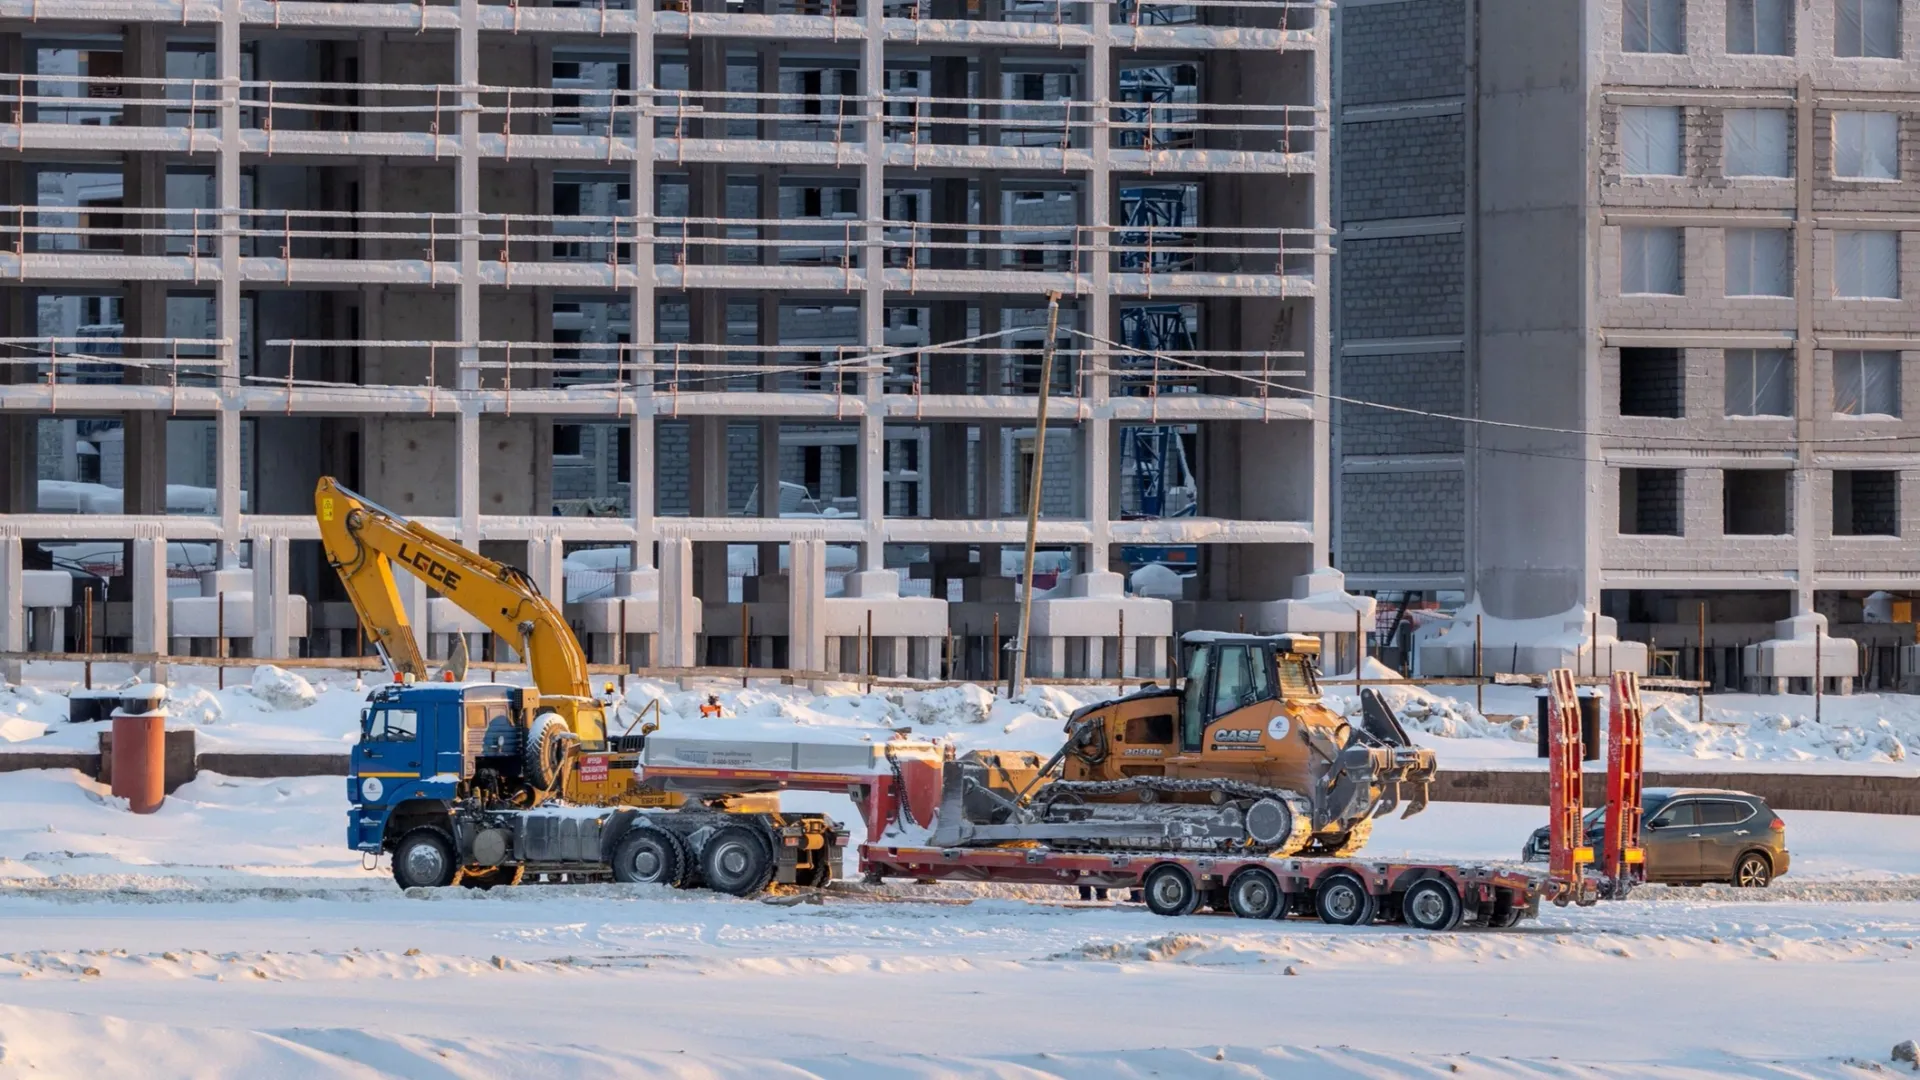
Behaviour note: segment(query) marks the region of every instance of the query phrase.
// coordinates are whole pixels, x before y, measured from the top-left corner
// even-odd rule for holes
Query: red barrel
[[[148,815],[159,809],[165,798],[165,713],[161,711],[128,716],[117,709],[112,719],[112,744],[111,791],[114,796],[127,799],[131,812]]]

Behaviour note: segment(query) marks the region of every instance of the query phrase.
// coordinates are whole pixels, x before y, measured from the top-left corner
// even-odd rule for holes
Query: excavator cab
[[[1318,703],[1319,693],[1313,664],[1320,651],[1319,639],[1304,635],[1254,636],[1189,634],[1185,640],[1184,675],[1180,688],[1180,752],[1202,753],[1207,743],[1209,729],[1226,722],[1225,730],[1234,730],[1242,710],[1257,708],[1266,702],[1276,702],[1283,708],[1290,703]],[[1244,741],[1247,736],[1226,736],[1228,742]],[[1263,723],[1265,716],[1272,709],[1261,709]]]

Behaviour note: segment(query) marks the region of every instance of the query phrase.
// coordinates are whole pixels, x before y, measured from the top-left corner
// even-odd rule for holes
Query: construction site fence
[[[162,665],[183,667],[240,668],[275,666],[295,670],[348,670],[360,675],[387,671],[377,655],[354,657],[287,657],[277,658],[175,655],[152,653],[89,653],[0,651],[0,661],[31,663],[59,663],[91,666],[119,664],[136,668]],[[837,682],[921,689],[986,684],[979,679],[918,679],[860,672],[710,665],[673,667],[588,664],[590,675],[656,679],[777,680],[784,682]],[[1540,688],[1548,685],[1546,674],[1503,673],[1481,676],[1339,679],[1331,687],[1434,686],[1520,686]],[[1123,686],[1167,683],[1168,676],[1115,675],[1096,677],[1025,677],[1023,683],[1062,686]],[[1639,683],[1645,689],[1695,692],[1710,688],[1705,682],[1677,678],[1643,677]],[[501,672],[520,671],[524,665],[481,662],[470,664],[470,672],[485,672],[496,680]],[[1576,686],[1604,686],[1610,682],[1610,676],[1575,676]]]

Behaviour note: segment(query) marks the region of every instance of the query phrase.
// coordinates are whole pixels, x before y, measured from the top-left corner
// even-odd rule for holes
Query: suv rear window
[[[1701,802],[1699,805],[1699,823],[1703,825],[1725,825],[1738,823],[1752,815],[1752,808],[1743,803],[1723,800]]]

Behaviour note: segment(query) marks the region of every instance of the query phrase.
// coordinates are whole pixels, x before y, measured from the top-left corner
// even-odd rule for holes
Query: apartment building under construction
[[[1306,0],[669,0],[637,13],[630,3],[323,3],[259,0],[0,1],[0,337],[0,649],[249,650],[262,657],[353,652],[357,627],[316,542],[310,492],[323,474],[529,572],[566,605],[600,659],[874,669],[985,674],[1011,622],[1030,482],[1043,475],[1035,670],[1066,673],[1158,670],[1175,627],[1348,629],[1355,612],[1327,567],[1327,435],[1328,11]],[[478,627],[419,592],[407,599],[434,644]],[[1050,422],[1036,456],[1036,401],[1051,344]]]

